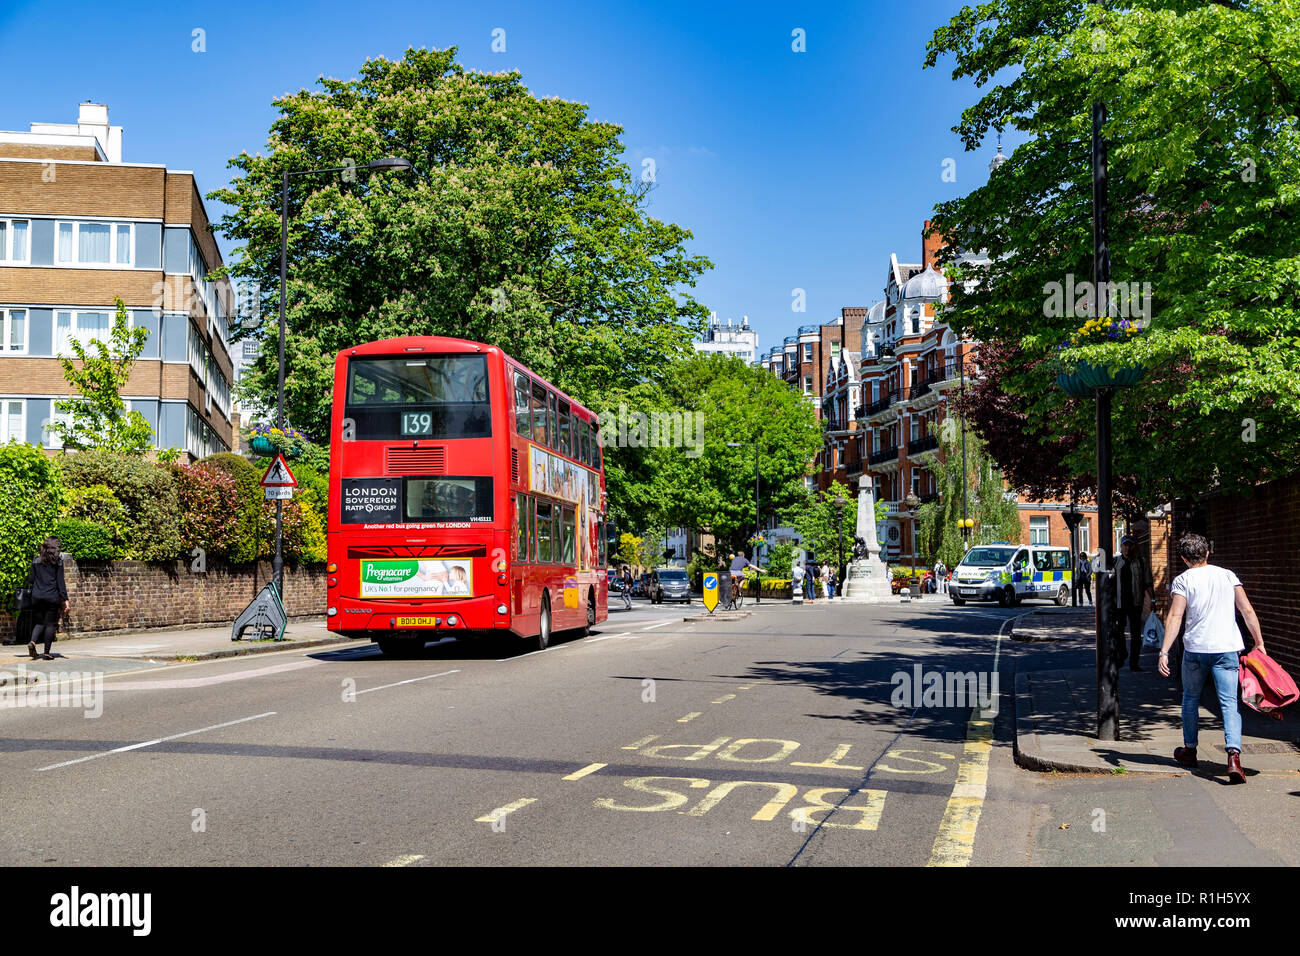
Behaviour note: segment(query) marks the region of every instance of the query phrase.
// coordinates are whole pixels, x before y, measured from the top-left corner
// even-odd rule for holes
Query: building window
[[[24,263],[28,261],[28,240],[29,220],[10,220],[0,219],[0,261],[15,263]]]
[[[1030,545],[1045,545],[1049,544],[1049,518],[1046,516],[1034,516],[1030,518]]]
[[[911,477],[911,491],[919,497],[921,493],[921,471],[913,467]]]
[[[809,395],[813,394],[813,380],[812,376],[804,376],[803,391],[805,395]]]
[[[59,221],[57,225],[56,242],[56,261],[60,264],[105,265],[130,266],[134,260],[133,250],[134,236],[133,226],[129,223],[83,222]]]
[[[813,352],[812,343],[803,343],[803,361],[810,362],[813,360]]]
[[[919,441],[920,437],[920,423],[919,419],[915,417],[911,417],[910,422],[910,431],[909,442],[912,443]]]
[[[25,402],[21,400],[2,400],[0,404],[0,443],[6,443],[10,441],[25,442]]]
[[[111,333],[111,318],[107,312],[56,311],[54,352],[57,357],[70,357],[74,355],[71,343],[76,340],[85,348],[89,348],[91,342],[98,340],[107,343]]]
[[[0,352],[24,354],[27,350],[27,314],[25,310],[6,310],[0,309]]]
[[[1090,519],[1084,517],[1080,522],[1078,529],[1078,538],[1080,551],[1090,551]]]

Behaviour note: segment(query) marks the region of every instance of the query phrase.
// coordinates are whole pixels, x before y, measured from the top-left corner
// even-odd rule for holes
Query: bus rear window
[[[464,478],[406,478],[405,515],[406,521],[467,521],[471,520],[490,521],[493,517],[492,479],[487,477],[468,477]]]
[[[486,357],[481,355],[430,355],[390,358],[355,358],[349,361],[345,416],[353,421],[356,438],[361,440],[478,438],[492,435]]]

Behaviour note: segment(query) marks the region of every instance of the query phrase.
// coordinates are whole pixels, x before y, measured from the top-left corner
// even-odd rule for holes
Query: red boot
[[[1246,778],[1245,773],[1240,760],[1240,752],[1234,749],[1228,751],[1228,772],[1231,782],[1236,783],[1246,783]]]

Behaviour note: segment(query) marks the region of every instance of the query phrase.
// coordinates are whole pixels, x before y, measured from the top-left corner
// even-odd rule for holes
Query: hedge
[[[0,599],[8,609],[13,607],[12,601],[16,589],[26,584],[32,562],[42,541],[52,533],[62,497],[61,475],[44,452],[29,445],[12,441],[0,446]]]
[[[85,488],[95,485],[106,485],[126,509],[126,540],[121,556],[141,560],[167,560],[177,557],[182,551],[179,504],[174,483],[166,468],[129,454],[92,449],[58,458],[66,485],[72,488]]]
[[[107,561],[117,557],[117,546],[109,529],[95,522],[79,518],[64,518],[56,524],[53,535],[60,540],[63,551],[70,554],[78,561]]]

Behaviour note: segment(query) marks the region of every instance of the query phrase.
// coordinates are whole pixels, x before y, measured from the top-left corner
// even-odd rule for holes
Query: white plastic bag
[[[1153,610],[1146,620],[1143,631],[1143,646],[1157,648],[1162,646],[1164,638],[1164,630],[1162,622]]]

